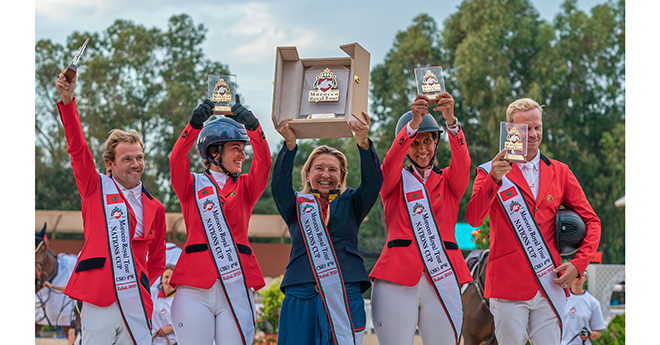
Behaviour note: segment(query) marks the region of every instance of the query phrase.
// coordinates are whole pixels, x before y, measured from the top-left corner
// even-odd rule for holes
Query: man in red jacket
[[[477,168],[473,192],[466,211],[466,219],[471,226],[480,226],[489,215],[491,230],[491,243],[486,276],[485,297],[490,298],[490,308],[495,320],[495,334],[499,343],[524,345],[527,340],[534,344],[557,344],[561,342],[562,317],[567,295],[567,288],[580,272],[584,272],[599,244],[601,227],[599,219],[588,202],[577,180],[566,164],[548,158],[539,152],[539,146],[542,140],[542,110],[539,103],[525,97],[510,104],[507,109],[507,122],[528,124],[528,140],[527,163],[510,163],[502,159],[506,151],[499,152],[492,161],[483,164]],[[573,209],[582,217],[586,225],[586,236],[574,258],[562,264],[556,241],[555,228],[555,218],[560,206]]]
[[[56,83],[56,87],[62,99],[57,105],[65,132],[75,180],[82,199],[82,212],[85,242],[74,271],[63,293],[74,299],[84,302],[81,314],[83,343],[87,345],[94,344],[151,344],[151,326],[152,304],[149,287],[163,273],[165,266],[165,238],[166,228],[165,211],[163,205],[145,190],[140,180],[144,169],[143,144],[136,130],[112,130],[106,143],[103,155],[106,166],[106,174],[97,173],[93,156],[84,137],[73,93],[77,79],[67,82],[63,69]]]

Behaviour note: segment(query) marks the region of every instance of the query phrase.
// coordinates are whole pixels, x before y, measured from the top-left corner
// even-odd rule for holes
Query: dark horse
[[[466,261],[473,277],[473,281],[464,285],[462,289],[463,316],[462,335],[464,339],[464,345],[477,345],[481,344],[492,345],[498,344],[494,333],[494,322],[493,317],[489,309],[489,303],[488,299],[484,298],[485,276],[489,252],[487,248],[486,250],[476,250],[471,252],[466,259]]]
[[[48,241],[46,235],[46,223],[40,232],[35,234],[35,293],[41,302],[37,304],[37,308],[43,308],[43,314],[50,326],[61,326],[65,336],[68,336],[69,324],[65,325],[58,325],[58,320],[51,321],[48,317],[47,309],[52,307],[49,304],[51,294],[47,293],[42,296],[42,292],[38,292],[44,287],[47,282],[52,283],[54,278],[58,275],[59,270],[58,257],[52,252],[48,246]],[[35,323],[35,334],[38,334],[41,325]],[[63,306],[58,306],[61,313]],[[50,285],[49,289],[55,289]],[[77,322],[80,317],[76,317]]]

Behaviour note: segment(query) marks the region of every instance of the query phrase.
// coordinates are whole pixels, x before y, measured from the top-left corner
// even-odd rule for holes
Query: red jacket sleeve
[[[269,146],[268,146],[264,132],[260,124],[256,130],[247,130],[253,152],[252,162],[247,177],[248,183],[245,184],[250,205],[254,205],[263,193],[266,188],[268,183],[268,179],[272,163]]]
[[[166,243],[165,238],[167,229],[165,211],[163,205],[158,202],[158,206],[154,221],[154,226],[155,236],[150,245],[147,264],[147,268],[150,284],[152,284],[157,281],[165,270],[166,260]]]
[[[473,185],[473,191],[466,209],[466,220],[472,227],[480,227],[488,214],[493,202],[496,200],[498,191],[501,185],[495,183],[490,174],[485,172],[482,168],[476,168],[476,174],[475,181]]]
[[[193,191],[194,179],[190,171],[190,167],[189,163],[188,154],[191,148],[195,143],[201,129],[194,129],[188,123],[177,140],[172,150],[170,157],[170,170],[172,187],[181,203],[188,199]]]
[[[64,127],[67,141],[67,151],[71,157],[71,163],[77,187],[80,194],[83,198],[91,196],[99,185],[99,179],[93,156],[89,148],[83,133],[79,116],[77,110],[75,99],[73,101],[65,105],[60,100],[57,104],[58,109],[62,123]]]
[[[381,166],[381,170],[383,174],[383,184],[381,190],[381,197],[384,198],[391,194],[393,190],[399,186],[404,159],[416,136],[409,138],[406,129],[405,125],[394,140],[390,148],[386,154]]]
[[[567,166],[564,203],[567,208],[571,208],[583,218],[586,226],[586,235],[575,256],[570,262],[574,264],[578,270],[580,276],[581,276],[596,252],[599,244],[601,233],[601,224],[600,220],[590,205],[578,181],[570,169]]]
[[[469,180],[471,160],[462,128],[461,127],[455,137],[447,129],[451,153],[451,158],[449,167],[444,170],[447,175],[448,185],[456,198],[461,199],[467,188]]]

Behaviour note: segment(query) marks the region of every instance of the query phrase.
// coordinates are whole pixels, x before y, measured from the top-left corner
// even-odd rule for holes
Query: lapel
[[[544,199],[543,195],[547,195],[548,191],[555,174],[550,162],[545,156],[541,154],[541,158],[539,162],[539,187],[538,194],[537,205]]]
[[[506,177],[510,179],[514,184],[518,186],[519,189],[525,193],[529,200],[534,200],[533,194],[528,184],[528,183],[518,165],[514,163],[510,172],[506,174]]]
[[[144,233],[143,237],[147,237],[152,230],[153,229],[152,224],[154,220],[157,208],[157,206],[152,197],[143,186],[142,189],[142,203],[143,211],[144,229]]]

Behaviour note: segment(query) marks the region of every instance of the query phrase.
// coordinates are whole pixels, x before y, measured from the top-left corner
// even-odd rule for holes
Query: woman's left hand
[[[365,150],[369,150],[370,146],[368,135],[371,123],[370,117],[364,110],[362,113],[366,121],[366,124],[356,119],[351,119],[353,120],[348,121],[348,125],[355,134],[356,139],[359,147]]]

